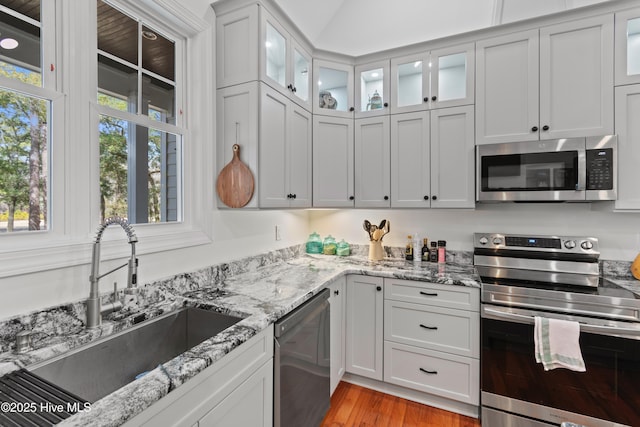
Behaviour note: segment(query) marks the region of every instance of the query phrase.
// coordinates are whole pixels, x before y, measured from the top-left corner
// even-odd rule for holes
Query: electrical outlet
[[[275,240],[277,241],[281,240],[281,227],[279,225],[275,225]]]

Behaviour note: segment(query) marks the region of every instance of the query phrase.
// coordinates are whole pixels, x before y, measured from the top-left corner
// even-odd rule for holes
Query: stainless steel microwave
[[[476,197],[477,201],[580,201],[615,200],[617,196],[617,135],[610,135],[598,137],[589,137],[481,145],[476,148]]]

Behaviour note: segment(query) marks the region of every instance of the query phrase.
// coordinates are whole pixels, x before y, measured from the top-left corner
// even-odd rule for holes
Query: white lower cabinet
[[[346,291],[347,295],[346,350],[346,372],[381,381],[383,377],[383,279],[377,277],[350,275],[347,279]]]
[[[346,328],[346,306],[345,302],[346,296],[345,290],[346,280],[346,276],[342,276],[328,287],[331,292],[329,297],[330,309],[330,389],[332,395],[345,372],[346,359],[345,354]]]
[[[390,383],[473,405],[479,405],[479,364],[480,342],[479,289],[460,286],[445,285],[397,279],[385,279],[384,346],[384,381]]]
[[[127,422],[124,426],[157,426],[161,425],[180,426],[271,426],[273,421],[273,327],[269,327],[240,346],[135,417]]]

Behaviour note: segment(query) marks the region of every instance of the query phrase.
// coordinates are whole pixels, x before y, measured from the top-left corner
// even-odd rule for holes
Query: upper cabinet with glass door
[[[354,102],[353,78],[354,74],[353,66],[346,64],[321,60],[313,60],[313,66],[314,86],[313,93],[313,113],[330,116],[353,118],[353,113],[355,109]]]
[[[388,60],[378,61],[378,62],[355,66],[355,74],[356,78],[355,87],[355,99],[356,103],[355,110],[355,117],[358,118],[389,114],[389,73],[390,65]]]
[[[615,84],[619,85],[636,83],[640,83],[640,7],[627,11],[616,13],[615,18]]]
[[[474,46],[472,43],[391,59],[391,94],[390,105],[392,113],[408,112],[473,104],[474,100],[474,75],[475,65]]]
[[[310,87],[312,67],[311,55],[267,12],[263,8],[261,23],[261,79],[274,88],[308,110],[311,111],[311,92]]]

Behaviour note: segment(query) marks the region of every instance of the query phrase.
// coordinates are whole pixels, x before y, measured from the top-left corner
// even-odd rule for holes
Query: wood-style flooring
[[[331,407],[320,427],[369,427],[411,427],[480,427],[480,421],[476,419],[421,404],[341,381],[331,398]]]

